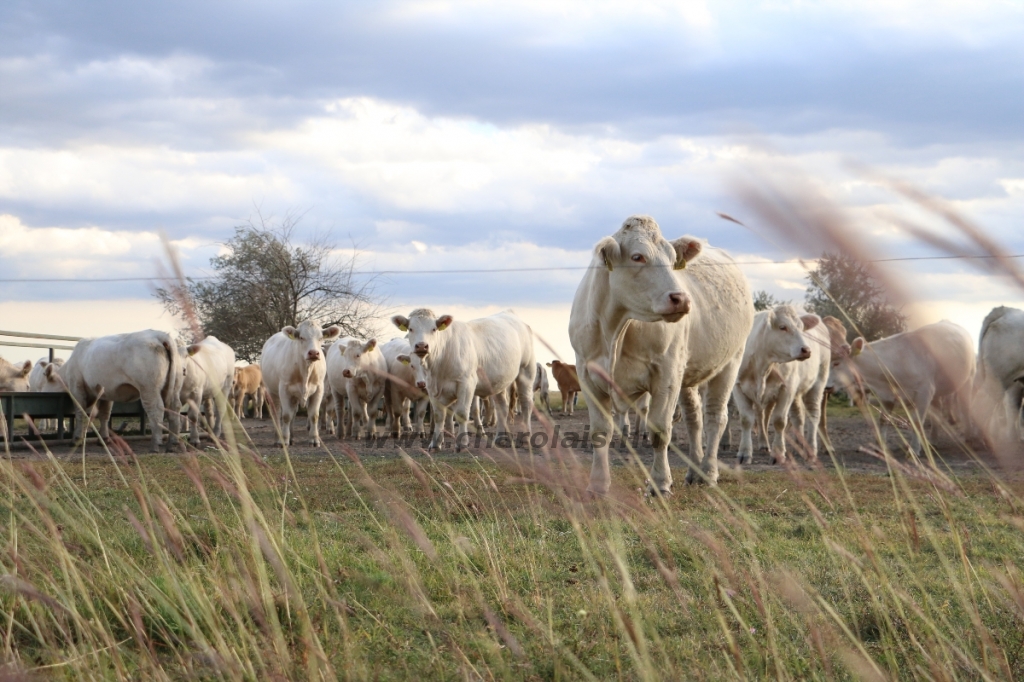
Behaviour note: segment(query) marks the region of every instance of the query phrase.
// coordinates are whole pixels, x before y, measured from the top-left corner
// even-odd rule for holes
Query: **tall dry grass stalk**
[[[607,498],[587,497],[587,454],[553,445],[538,451],[491,450],[460,458],[403,450],[397,460],[364,462],[353,449],[330,446],[319,456],[293,457],[289,450],[260,454],[234,417],[223,441],[181,457],[137,457],[123,440],[104,445],[105,458],[84,458],[81,473],[43,447],[34,461],[0,460],[4,497],[0,525],[7,544],[0,558],[0,618],[5,675],[97,679],[587,679],[1019,679],[1024,673],[1024,505],[1020,486],[981,458],[978,475],[958,476],[938,458],[910,460],[878,440],[871,452],[886,464],[887,477],[849,472],[833,454],[832,467],[791,465],[770,473],[732,474],[719,486],[682,488],[671,498],[646,498],[644,459],[627,445]],[[823,243],[847,244],[838,209],[772,188],[746,197],[782,238],[812,230]],[[554,424],[539,412],[540,428],[551,431]]]

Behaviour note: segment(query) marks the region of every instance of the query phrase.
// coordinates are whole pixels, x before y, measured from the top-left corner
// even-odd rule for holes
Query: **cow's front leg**
[[[430,400],[433,431],[432,438],[428,446],[428,450],[437,451],[443,446],[444,440],[444,428],[448,415],[447,407],[443,405],[440,399],[431,396]]]
[[[740,430],[740,442],[737,454],[737,460],[740,465],[753,463],[753,433],[758,411],[756,406],[738,387],[734,392],[734,399],[739,414]]]
[[[610,395],[602,391],[591,382],[583,377],[581,372],[581,386],[586,382],[586,390],[585,394],[590,419],[591,435],[593,446],[593,455],[590,482],[587,489],[589,493],[597,495],[606,495],[610,488],[610,472],[609,449],[613,427],[612,412],[612,401]]]
[[[675,407],[676,392],[675,388],[678,384],[674,381],[669,385],[652,388],[648,413],[648,424],[654,456],[651,472],[651,480],[648,485],[648,491],[652,494],[665,495],[670,494],[673,482],[668,456],[668,448],[671,441],[672,429],[671,417]]]
[[[323,444],[319,434],[319,416],[320,408],[324,393],[324,387],[320,386],[307,399],[307,419],[309,427],[310,444],[315,447],[322,447]]]
[[[771,444],[771,460],[773,464],[786,462],[786,429],[788,425],[788,417],[794,398],[793,393],[784,387],[778,398],[771,415],[771,422],[775,432]]]
[[[460,384],[457,390],[457,395],[453,411],[455,422],[452,429],[457,431],[455,438],[455,449],[457,453],[470,443],[469,426],[471,407],[475,391],[476,383],[467,382],[464,384]]]
[[[717,468],[714,472],[714,478],[707,471],[707,481],[697,472],[696,467],[704,465],[703,430],[703,404],[698,387],[684,387],[680,393],[680,399],[683,403],[683,409],[687,425],[689,469],[685,480],[689,484],[707,482],[711,484],[717,483]]]
[[[735,359],[707,383],[707,388],[704,399],[704,407],[707,418],[705,453],[701,466],[703,471],[709,480],[717,481],[719,476],[718,457],[718,452],[722,436],[728,422],[728,400],[736,381],[742,357],[738,354]]]

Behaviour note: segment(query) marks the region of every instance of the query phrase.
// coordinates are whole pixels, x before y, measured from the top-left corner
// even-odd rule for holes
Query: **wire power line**
[[[582,266],[499,268],[412,270],[357,270],[350,273],[357,276],[424,275],[481,274],[531,272],[582,271],[594,268],[604,268],[603,264]],[[171,277],[144,277],[98,278],[0,278],[0,283],[99,283],[169,281]],[[960,255],[905,257],[885,258],[866,261],[873,263],[950,260],[987,260],[1001,258],[1024,258],[1024,254],[1014,254],[1005,256],[985,255],[972,256]],[[800,259],[789,259],[780,261],[734,261],[735,265],[757,266],[776,265],[801,265],[804,261]],[[201,276],[188,278],[194,280],[205,280],[216,279],[216,276]]]

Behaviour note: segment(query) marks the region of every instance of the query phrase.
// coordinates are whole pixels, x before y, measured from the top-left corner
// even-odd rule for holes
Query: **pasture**
[[[174,679],[822,679],[1012,679],[1024,676],[1023,481],[1003,460],[969,454],[951,433],[934,434],[933,460],[910,461],[893,432],[888,442],[895,457],[872,456],[859,448],[876,444],[874,427],[849,408],[833,405],[829,416],[836,456],[822,452],[822,466],[769,466],[763,451],[741,473],[725,467],[718,487],[684,485],[680,453],[673,452],[676,492],[664,500],[643,494],[650,448],[618,447],[611,492],[605,499],[586,496],[590,454],[577,449],[447,451],[430,456],[417,447],[344,442],[325,435],[325,448],[275,448],[271,421],[243,420],[222,443],[179,455],[132,455],[128,442],[80,451],[17,451],[1,464],[6,492],[4,507],[3,647],[8,670],[55,678]],[[572,418],[554,417],[562,432],[583,431],[586,409]],[[732,466],[734,449],[721,458]]]

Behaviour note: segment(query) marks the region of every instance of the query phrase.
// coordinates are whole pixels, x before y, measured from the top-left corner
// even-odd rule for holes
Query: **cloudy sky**
[[[573,0],[378,2],[76,2],[8,0],[0,5],[0,280],[0,328],[85,336],[175,325],[153,300],[147,282],[15,282],[29,277],[91,279],[154,276],[163,230],[176,245],[189,275],[202,276],[234,226],[256,215],[304,214],[299,236],[330,230],[340,245],[357,244],[365,271],[587,266],[592,245],[632,213],[651,213],[671,238],[688,232],[734,252],[755,287],[802,301],[805,272],[799,264],[761,263],[817,255],[770,239],[730,188],[751,167],[796,169],[849,213],[850,225],[885,256],[932,255],[893,228],[893,216],[928,219],[851,165],[852,161],[945,198],[1016,253],[1024,253],[1024,4],[1020,1],[684,2]],[[579,271],[559,270],[525,274],[413,274],[383,276],[379,287],[394,312],[425,305],[466,318],[513,306],[560,354],[571,356],[565,326]],[[1022,294],[960,262],[918,261],[898,265],[920,298],[912,313],[917,324],[949,316],[974,333],[993,304],[1024,306]],[[11,360],[40,352],[6,347],[0,353]],[[716,218],[716,210],[742,218],[752,230]]]

